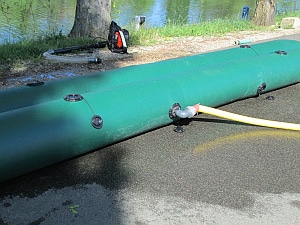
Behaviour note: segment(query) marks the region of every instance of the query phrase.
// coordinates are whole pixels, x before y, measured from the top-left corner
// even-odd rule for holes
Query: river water
[[[129,26],[137,15],[142,16],[146,16],[146,26],[152,26],[157,27],[166,25],[168,23],[173,23],[188,24],[228,17],[241,18],[241,14],[243,6],[250,6],[249,16],[252,16],[255,6],[255,0],[112,0],[111,18],[124,27]],[[0,44],[19,41],[25,38],[48,36],[51,34],[57,34],[60,32],[65,35],[69,33],[72,27],[74,20],[76,4],[76,0],[0,0]],[[299,9],[299,0],[294,0],[290,1],[284,0],[278,0],[278,10],[281,11]]]

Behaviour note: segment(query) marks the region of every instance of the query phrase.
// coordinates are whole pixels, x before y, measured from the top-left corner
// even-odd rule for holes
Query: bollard
[[[135,24],[136,22],[135,26],[136,30],[139,30],[141,26],[145,23],[146,17],[144,16],[135,16]]]
[[[242,18],[243,20],[247,20],[248,18],[249,11],[249,7],[248,6],[244,6],[242,9]]]

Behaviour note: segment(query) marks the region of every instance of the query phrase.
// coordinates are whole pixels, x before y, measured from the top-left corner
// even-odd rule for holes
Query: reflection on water
[[[255,7],[255,1],[251,0],[184,0],[112,0],[111,18],[123,26],[128,26],[136,15],[141,15],[146,16],[146,22],[147,26],[163,26],[168,23],[178,23],[182,24],[191,23],[197,23],[218,18],[231,17],[240,18],[242,7],[246,5],[250,7],[249,15],[252,15]],[[76,5],[76,0],[26,0],[22,1],[16,0],[0,0],[0,43],[14,42],[24,38],[38,37],[61,33],[65,35],[69,33],[73,25]],[[279,11],[299,9],[299,5],[300,0],[278,0]]]
[[[59,32],[60,30],[63,34],[67,34],[73,24],[73,20],[75,11],[76,0],[62,0],[58,1],[31,0],[23,1],[14,0],[10,1],[0,1],[0,30],[1,34],[0,43],[9,42],[13,42],[21,39],[22,38],[31,38],[34,36],[43,36]]]

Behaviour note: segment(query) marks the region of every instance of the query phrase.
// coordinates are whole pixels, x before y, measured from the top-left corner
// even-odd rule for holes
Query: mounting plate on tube
[[[83,96],[82,96],[79,94],[69,94],[65,96],[64,99],[65,101],[74,102],[80,101],[84,99]]]
[[[42,81],[34,81],[36,82],[27,83],[26,86],[33,87],[44,85],[44,82]]]
[[[282,55],[287,55],[287,52],[286,51],[278,50],[274,52],[277,54]]]
[[[181,107],[179,103],[174,103],[171,107],[169,111],[169,116],[171,119],[175,119],[177,117],[175,111],[176,113],[176,111],[181,109]]]
[[[266,86],[267,86],[265,82],[263,83],[258,87],[257,91],[257,95],[259,96],[263,93],[266,88]]]
[[[98,115],[94,115],[91,120],[92,126],[97,129],[101,129],[103,125],[103,119]]]
[[[251,46],[246,44],[242,44],[244,45],[240,45],[240,48],[251,48]]]

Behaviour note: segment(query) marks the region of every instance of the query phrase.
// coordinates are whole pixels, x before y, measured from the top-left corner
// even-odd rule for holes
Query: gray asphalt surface
[[[288,131],[252,126],[233,122],[202,114],[191,119],[183,121],[184,133],[174,133],[174,125],[166,126],[71,160],[41,170],[13,180],[0,184],[0,224],[112,224],[116,225],[185,224],[300,224],[300,132]],[[220,107],[224,110],[250,116],[287,122],[300,123],[299,95],[300,91],[300,83],[259,96],[236,102]],[[300,40],[299,34],[284,38]],[[267,96],[273,96],[275,100],[267,100]]]

